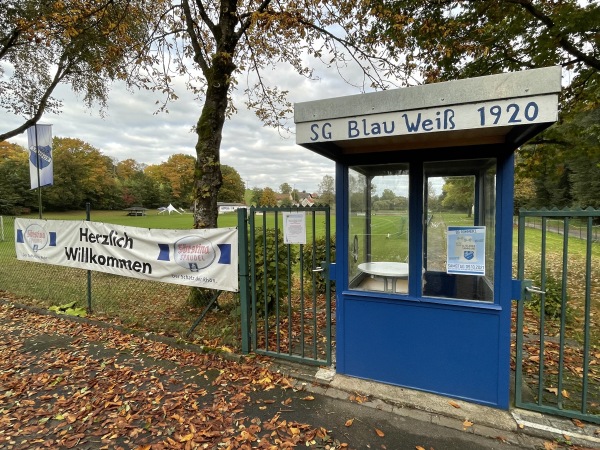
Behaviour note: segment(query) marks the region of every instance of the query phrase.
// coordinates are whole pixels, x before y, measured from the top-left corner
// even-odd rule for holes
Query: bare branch
[[[35,112],[31,118],[27,120],[20,126],[7,132],[0,134],[0,142],[23,133],[31,126],[37,123],[41,118],[46,108],[49,99],[56,86],[70,73],[71,63],[68,62],[64,53],[58,65],[56,72],[51,84],[46,89],[42,97],[38,103]]]

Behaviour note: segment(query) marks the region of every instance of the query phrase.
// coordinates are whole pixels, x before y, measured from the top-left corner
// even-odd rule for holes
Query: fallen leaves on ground
[[[283,419],[277,412],[266,422],[246,414],[245,406],[253,403],[250,395],[256,392],[290,388],[290,381],[258,365],[228,361],[213,354],[202,354],[176,348],[138,336],[122,333],[112,328],[64,320],[50,316],[42,316],[7,305],[0,305],[0,334],[4,337],[0,343],[0,447],[16,450],[34,448],[133,448],[141,450],[210,448],[279,449],[319,445],[337,448],[325,429]]]

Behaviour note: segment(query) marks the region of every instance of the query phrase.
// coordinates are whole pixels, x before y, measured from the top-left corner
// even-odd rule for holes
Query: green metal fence
[[[515,361],[516,381],[515,402],[517,407],[594,422],[600,424],[600,333],[598,321],[600,317],[600,246],[595,238],[595,225],[600,219],[600,210],[589,209],[585,210],[523,210],[519,213],[517,277],[522,280],[530,278],[535,286],[528,287],[527,299],[517,303],[516,343],[516,357]]]
[[[332,313],[331,288],[328,271],[331,261],[330,212],[328,207],[287,208],[264,207],[260,208],[251,207],[249,212],[239,210],[240,248],[240,293],[242,309],[242,346],[244,352],[253,352],[316,365],[332,365]],[[305,214],[307,244],[284,244],[285,223],[284,217],[285,212]]]
[[[0,298],[15,299],[19,302],[42,308],[75,302],[79,308],[88,308],[90,301],[94,315],[105,316],[128,325],[162,333],[179,334],[190,327],[198,312],[189,310],[187,303],[189,287],[143,280],[96,272],[90,273],[86,270],[17,260],[15,251],[14,228],[15,217],[3,216],[0,223]],[[91,284],[87,284],[90,277]]]

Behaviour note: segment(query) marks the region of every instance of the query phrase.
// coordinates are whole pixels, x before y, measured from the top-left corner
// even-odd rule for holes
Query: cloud
[[[196,134],[192,131],[200,115],[202,104],[186,91],[183,79],[174,81],[180,99],[168,104],[168,113],[156,113],[158,106],[155,102],[163,100],[155,93],[142,90],[128,91],[121,82],[112,86],[105,116],[101,117],[97,110],[87,110],[67,85],[60,85],[54,96],[63,100],[63,109],[60,115],[46,114],[39,123],[53,123],[53,136],[78,138],[101,150],[105,155],[121,160],[132,158],[143,164],[157,164],[167,160],[170,155],[179,153],[195,155]],[[295,144],[293,118],[289,122],[293,133],[282,133],[264,126],[254,113],[246,109],[242,93],[236,90],[234,100],[238,112],[225,122],[221,148],[221,161],[237,170],[249,187],[270,187],[277,190],[284,181],[300,190],[315,192],[325,175],[334,176],[335,167],[333,162]],[[289,92],[289,100],[293,103],[360,93],[356,86],[362,84],[362,73],[355,67],[346,68],[342,77],[319,62],[307,61],[315,67],[314,75],[317,80],[309,80],[299,75],[288,65],[280,65],[273,71],[265,74],[267,82]],[[21,124],[23,120],[0,110],[0,122],[2,130],[9,130]],[[24,146],[28,144],[24,134],[9,140]]]

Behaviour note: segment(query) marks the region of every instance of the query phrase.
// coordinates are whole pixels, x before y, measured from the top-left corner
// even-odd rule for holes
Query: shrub
[[[265,304],[269,314],[274,312],[274,303],[276,298],[282,299],[287,297],[288,293],[288,261],[291,270],[297,259],[297,253],[296,246],[284,244],[282,231],[278,231],[276,236],[275,229],[268,229],[264,232],[262,228],[255,228],[255,261],[254,274],[257,308],[257,314],[265,314]],[[254,263],[250,258],[250,264]],[[265,271],[265,260],[266,262],[266,274]],[[276,241],[277,243],[277,253],[276,250]]]
[[[314,249],[312,244],[308,244],[303,247],[302,257],[305,280],[310,283],[312,283],[313,267],[313,260],[318,268],[321,264],[321,262],[326,260],[326,237],[316,238]],[[315,287],[318,292],[324,292],[326,281],[324,277],[317,275],[315,278]],[[330,239],[330,258],[332,262],[335,261],[335,252],[336,240],[334,235]]]
[[[561,317],[562,309],[562,280],[556,277],[551,273],[546,273],[545,284],[542,288],[545,292],[544,313],[547,318],[556,319]],[[542,294],[533,294],[532,299],[529,303],[530,307],[539,313],[541,313],[541,306]],[[541,279],[541,275],[538,273],[534,279],[536,286],[542,286]],[[567,308],[566,313],[568,318],[570,315],[570,309],[568,305],[568,297],[566,301]]]

